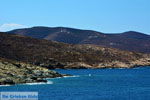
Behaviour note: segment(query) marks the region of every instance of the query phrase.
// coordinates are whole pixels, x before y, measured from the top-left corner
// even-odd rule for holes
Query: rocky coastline
[[[93,69],[108,68],[131,68],[141,66],[150,66],[150,58],[141,58],[143,59],[139,59],[134,61],[128,62],[114,61],[100,63],[90,64],[84,63],[86,62],[81,62],[69,63],[69,64],[64,66],[64,69]]]
[[[57,73],[59,72],[52,71],[47,68],[30,64],[28,64],[21,62],[9,60],[4,59],[0,59],[0,77],[1,77],[0,81],[0,85],[13,85],[17,84],[30,83],[47,82],[46,78],[53,78],[60,77],[69,76],[71,75],[61,74]],[[137,60],[127,63],[116,61],[109,62],[105,63],[101,63],[93,64],[94,65],[87,64],[83,62],[79,62],[69,63],[65,66],[64,65],[63,69],[94,69],[111,68],[131,68],[139,66],[150,66],[150,59],[148,58],[143,58],[145,59],[141,59]],[[62,67],[61,68],[62,70]]]
[[[52,71],[46,68],[42,68],[42,67],[29,64],[27,64],[20,62],[8,61],[0,60],[0,85],[12,85],[26,83],[31,83],[42,82],[46,82],[48,81],[44,78],[53,78],[67,76],[67,75],[60,74],[54,71]]]

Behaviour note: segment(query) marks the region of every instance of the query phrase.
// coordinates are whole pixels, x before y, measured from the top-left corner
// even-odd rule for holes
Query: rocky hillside
[[[52,78],[56,77],[60,77],[64,76],[54,71],[51,71],[45,68],[42,68],[42,67],[29,64],[21,63],[23,62],[18,62],[6,59],[4,59],[0,58],[0,85],[11,85],[19,83],[27,83],[42,82],[46,82],[48,81],[43,78]]]
[[[0,33],[0,57],[1,57],[14,60],[21,61],[44,67],[53,68],[98,68],[119,67],[132,67],[142,65],[150,65],[150,62],[149,55],[133,52],[123,51],[116,49],[109,48],[93,45],[74,45],[56,42],[45,40],[34,39],[34,38],[17,35],[2,33]]]
[[[46,27],[35,27],[31,28],[19,29],[11,31],[8,33],[13,33],[22,35],[40,39],[52,40],[56,41],[61,42],[72,44],[93,44],[102,46],[109,47],[117,48],[123,50],[133,51],[146,53],[150,53],[150,35],[147,35],[139,32],[131,31],[121,33],[113,34],[108,34],[100,32],[88,30],[75,29],[71,28],[59,27],[54,28]]]

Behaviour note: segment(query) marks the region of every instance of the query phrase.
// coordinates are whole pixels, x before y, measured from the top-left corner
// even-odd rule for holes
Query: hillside
[[[19,35],[29,36],[34,38],[50,40],[67,43],[72,44],[91,44],[103,46],[108,47],[117,48],[123,50],[133,51],[145,53],[150,53],[150,35],[147,35],[143,33],[132,31],[125,32],[121,33],[113,34],[109,33],[109,34],[104,33],[90,30],[85,30],[69,28],[61,27],[49,28],[51,27],[31,27],[33,28],[18,29],[10,31],[8,32],[10,33],[21,34]]]
[[[54,68],[104,68],[113,67],[111,68],[118,67],[132,67],[142,65],[150,65],[149,55],[138,53],[133,52],[123,51],[116,49],[109,48],[93,45],[75,45],[62,43],[45,40],[34,39],[34,38],[17,35],[12,34],[0,33],[0,57],[14,60],[21,61],[44,67],[47,67],[51,69]]]

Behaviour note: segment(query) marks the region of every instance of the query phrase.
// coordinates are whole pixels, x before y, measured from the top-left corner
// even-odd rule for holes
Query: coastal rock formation
[[[11,85],[21,83],[27,83],[42,82],[46,82],[48,81],[44,79],[47,78],[53,78],[58,77],[62,77],[64,76],[54,71],[51,71],[45,68],[42,68],[42,67],[29,64],[27,64],[20,62],[13,61],[4,59],[0,59],[0,85]]]
[[[129,68],[141,66],[150,66],[150,58],[141,58],[143,59],[139,59],[134,61],[128,62],[114,61],[110,62],[112,61],[108,62],[107,62],[92,64],[91,65],[81,62],[71,63],[64,67],[67,69],[84,69],[89,68],[87,69],[100,68]]]

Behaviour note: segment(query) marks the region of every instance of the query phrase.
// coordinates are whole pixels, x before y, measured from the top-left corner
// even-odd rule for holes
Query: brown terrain
[[[150,53],[150,35],[145,34],[140,32],[133,31],[129,31],[121,33],[105,33],[89,30],[84,30],[71,28],[61,27],[45,27],[39,26],[41,27],[35,27],[22,29],[18,29],[10,31],[9,30],[9,34],[13,33],[16,34],[33,37],[34,38],[50,40],[72,44],[92,44],[106,47],[110,47],[119,49],[123,50],[139,52],[144,53]]]
[[[128,68],[137,66],[141,66],[150,65],[150,61],[149,56],[148,54],[145,54],[133,52],[118,50],[119,49],[108,48],[100,46],[86,44],[82,45],[78,45],[68,44],[56,42],[45,40],[36,39],[29,37],[17,35],[2,33],[0,33],[0,57],[28,63],[39,66],[46,67],[50,69],[59,68],[106,68],[110,67],[114,68],[119,67],[123,67]]]
[[[18,35],[13,34],[9,34],[0,32],[0,85],[4,85],[8,84],[9,85],[21,83],[45,82],[48,82],[44,79],[46,78],[51,78],[67,76],[58,73],[54,71],[50,71],[49,69],[53,69],[57,68],[68,69],[75,68],[73,69],[90,68],[130,68],[138,66],[146,66],[150,65],[150,55],[141,53],[126,51],[119,50],[117,49],[94,45],[86,44],[79,44],[77,45],[73,44],[69,44],[51,41],[39,39],[35,39],[35,38]]]

